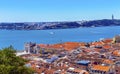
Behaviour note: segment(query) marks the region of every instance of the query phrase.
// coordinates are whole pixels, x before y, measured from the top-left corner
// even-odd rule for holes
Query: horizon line
[[[21,21],[22,22],[18,21],[11,21],[7,22],[9,21],[5,22],[1,22],[0,20],[0,23],[38,23],[42,22],[40,23],[44,22],[42,23],[46,22],[50,23],[51,22],[77,22],[84,21],[88,21],[101,20],[113,20],[112,18],[110,19],[100,19],[88,20],[65,20],[61,21],[63,20],[55,21],[25,21],[27,22],[23,21],[25,22]],[[114,19],[115,20],[120,20],[120,19]]]

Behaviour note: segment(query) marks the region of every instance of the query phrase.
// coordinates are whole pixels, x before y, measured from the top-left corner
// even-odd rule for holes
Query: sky
[[[118,19],[120,18],[120,0],[0,0],[0,22],[43,22],[60,21],[74,21],[89,20],[106,19],[111,19],[112,14],[114,14],[114,16],[117,20]]]

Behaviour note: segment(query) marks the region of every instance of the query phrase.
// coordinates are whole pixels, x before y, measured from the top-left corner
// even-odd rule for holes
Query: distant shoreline
[[[58,30],[62,29],[60,30],[65,29],[74,29],[76,28],[59,28],[61,29],[57,28],[59,29],[34,29],[30,30],[32,29],[28,30],[24,29],[23,30],[15,29],[0,29],[0,30],[4,30],[13,31],[32,31],[37,30],[35,31],[39,30],[37,31],[42,30]],[[77,27],[76,29],[79,28],[98,28],[96,27]],[[99,27],[109,27],[111,26],[98,26]],[[111,27],[114,27],[114,25],[112,26]],[[120,26],[120,25],[119,24],[119,26]]]
[[[102,19],[104,20],[99,20],[85,21],[78,21],[68,22],[70,21],[64,22],[38,22],[34,23],[36,22],[24,23],[0,23],[0,30],[43,30],[58,29],[67,29],[76,28],[80,28],[84,27],[82,28],[91,27],[89,28],[94,27],[98,27],[113,26],[120,26],[120,20],[114,19],[115,20],[111,19]]]

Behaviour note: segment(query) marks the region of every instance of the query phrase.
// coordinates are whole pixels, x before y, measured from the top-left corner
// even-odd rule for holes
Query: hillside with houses
[[[55,29],[65,29],[72,28],[87,27],[94,27],[109,26],[120,26],[120,20],[114,19],[105,19],[101,20],[97,20],[85,21],[74,21],[70,22],[72,21],[58,22],[25,22],[21,23],[23,22],[19,23],[0,23],[0,29],[9,30],[40,30]]]

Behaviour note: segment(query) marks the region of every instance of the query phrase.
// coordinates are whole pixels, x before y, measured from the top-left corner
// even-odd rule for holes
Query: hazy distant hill
[[[0,23],[0,29],[15,30],[35,30],[50,29],[62,29],[71,28],[86,27],[93,27],[108,26],[120,26],[120,20],[116,20],[102,19],[104,20],[100,20],[86,21],[81,21],[67,22],[36,22],[22,23]]]
[[[102,20],[98,20],[90,21],[82,23],[84,27],[89,27],[93,26],[97,27],[102,26],[120,26],[120,20],[111,20],[106,19]]]

